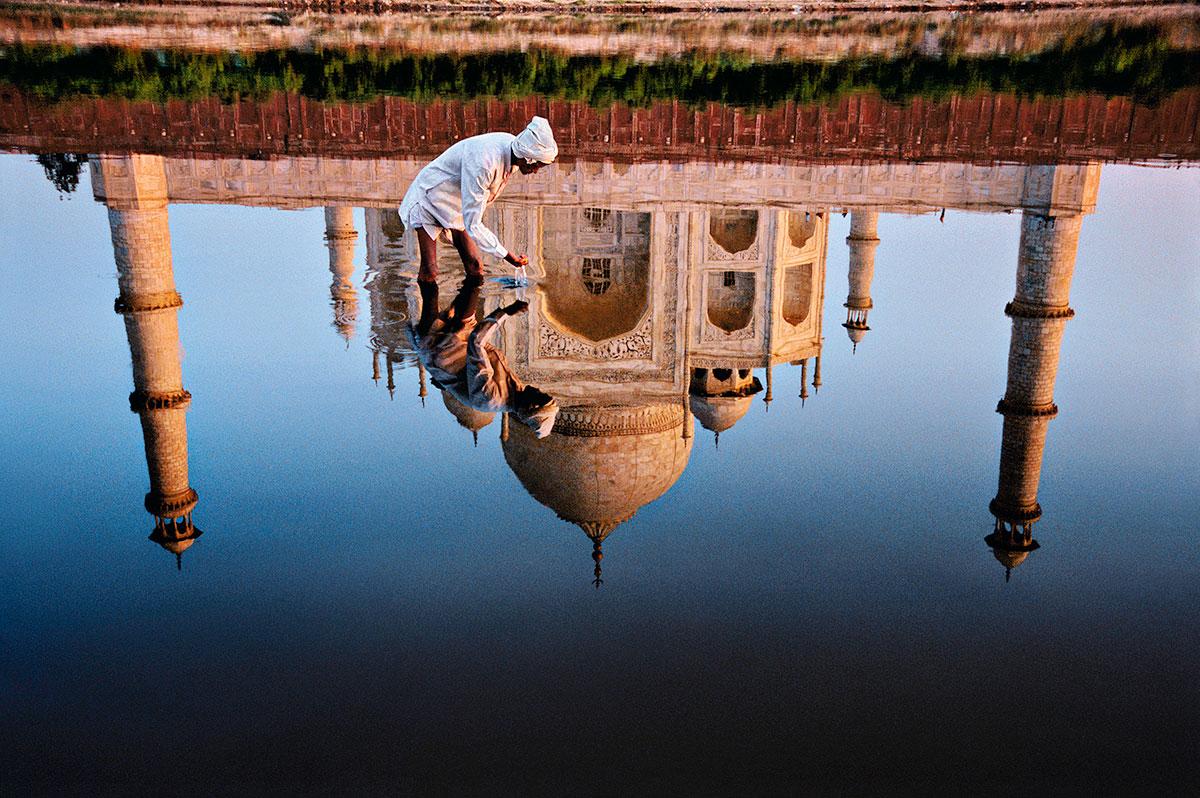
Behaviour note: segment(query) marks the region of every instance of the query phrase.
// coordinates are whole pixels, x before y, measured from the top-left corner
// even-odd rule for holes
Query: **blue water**
[[[129,411],[130,353],[121,318],[111,311],[117,288],[107,216],[86,182],[63,199],[27,155],[0,155],[0,370],[0,718],[1,782],[15,791],[95,784],[192,792],[273,788],[445,792],[605,793],[626,791],[1035,793],[1097,786],[1117,792],[1197,788],[1200,562],[1195,536],[1200,467],[1199,177],[1197,171],[1104,166],[1097,211],[1084,219],[1065,335],[1039,493],[1038,549],[1007,581],[982,538],[991,530],[1002,420],[993,410],[1004,389],[1020,214],[881,215],[870,334],[854,355],[842,329],[849,218],[830,218],[821,390],[800,407],[798,367],[776,366],[769,414],[760,400],[717,447],[700,427],[681,479],[606,539],[603,587],[593,588],[590,541],[528,494],[503,460],[497,423],[482,430],[477,448],[434,393],[422,408],[415,369],[398,371],[396,398],[371,380],[364,236],[357,240],[358,329],[348,347],[330,326],[328,264],[322,212],[172,204],[170,218],[185,384],[194,397],[187,417],[191,483],[201,494],[194,521],[204,532],[182,563],[145,539],[154,523],[141,504],[149,483],[138,417]]]

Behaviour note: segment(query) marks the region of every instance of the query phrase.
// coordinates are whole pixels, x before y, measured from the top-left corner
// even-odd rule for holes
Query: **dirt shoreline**
[[[431,2],[412,2],[408,0],[145,0],[114,2],[110,0],[44,0],[29,6],[47,9],[58,7],[120,8],[125,10],[179,8],[237,9],[263,11],[367,14],[410,13],[495,16],[502,14],[518,14],[647,16],[681,14],[717,14],[778,13],[809,14],[887,12],[892,13],[953,11],[976,12],[1001,11],[1030,11],[1054,9],[1129,9],[1187,5],[1175,0],[586,0],[439,0]]]

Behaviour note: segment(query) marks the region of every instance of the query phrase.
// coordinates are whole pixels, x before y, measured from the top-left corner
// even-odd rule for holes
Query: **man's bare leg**
[[[420,316],[417,327],[417,335],[422,336],[428,333],[439,311],[437,276],[437,247],[436,240],[429,236],[422,227],[417,227],[416,233],[420,254],[420,265],[418,279],[418,286],[422,299]]]
[[[420,262],[418,281],[423,282],[435,282],[438,276],[437,255],[437,241],[429,235],[423,227],[417,227],[416,235],[419,248]]]
[[[467,276],[481,279],[483,275],[482,258],[477,246],[471,237],[464,230],[451,230],[452,241],[460,256]]]
[[[460,330],[467,319],[476,315],[483,278],[482,258],[476,244],[465,231],[451,230],[452,242],[458,252],[464,266],[465,280],[452,305],[450,312],[453,327]]]

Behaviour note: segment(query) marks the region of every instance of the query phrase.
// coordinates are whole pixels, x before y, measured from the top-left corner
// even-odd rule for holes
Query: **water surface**
[[[140,127],[83,141],[78,131],[39,122],[28,136],[76,136],[56,151],[12,141],[0,161],[3,306],[0,460],[0,667],[5,787],[16,792],[342,790],[385,792],[1023,792],[1187,792],[1197,787],[1196,491],[1200,484],[1200,323],[1196,317],[1199,180],[1195,169],[1103,163],[1145,156],[1087,147],[1107,131],[1090,116],[1070,158],[1008,149],[1011,157],[837,158],[760,137],[729,155],[656,140],[661,158],[599,157],[581,132],[561,165],[511,185],[490,220],[501,237],[531,254],[531,310],[508,327],[503,344],[509,362],[565,405],[557,432],[540,444],[518,425],[454,412],[417,366],[405,331],[419,304],[394,208],[433,143],[381,154],[332,143],[272,151],[189,143]],[[883,116],[876,125],[881,150],[926,134]],[[445,257],[442,296],[456,289],[462,270]],[[511,300],[513,292],[488,284],[483,310]],[[536,89],[505,115],[554,102]],[[1197,111],[1186,104],[1171,128],[1186,131]],[[1164,107],[1117,91],[1140,112]],[[170,114],[169,98],[152,97],[148,112]],[[324,105],[353,119],[364,105]]]

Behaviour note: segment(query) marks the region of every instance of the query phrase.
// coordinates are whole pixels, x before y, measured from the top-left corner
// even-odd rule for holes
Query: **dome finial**
[[[720,431],[714,431],[714,448],[719,450],[719,439]]]
[[[177,571],[181,572],[182,568],[182,552],[176,552],[175,554],[177,565]]]
[[[473,442],[473,447],[478,449],[478,430],[472,430]]]
[[[603,553],[601,549],[602,543],[601,539],[593,539],[593,547],[592,558],[595,564],[593,585],[597,590],[603,584],[601,563],[603,557]]]

